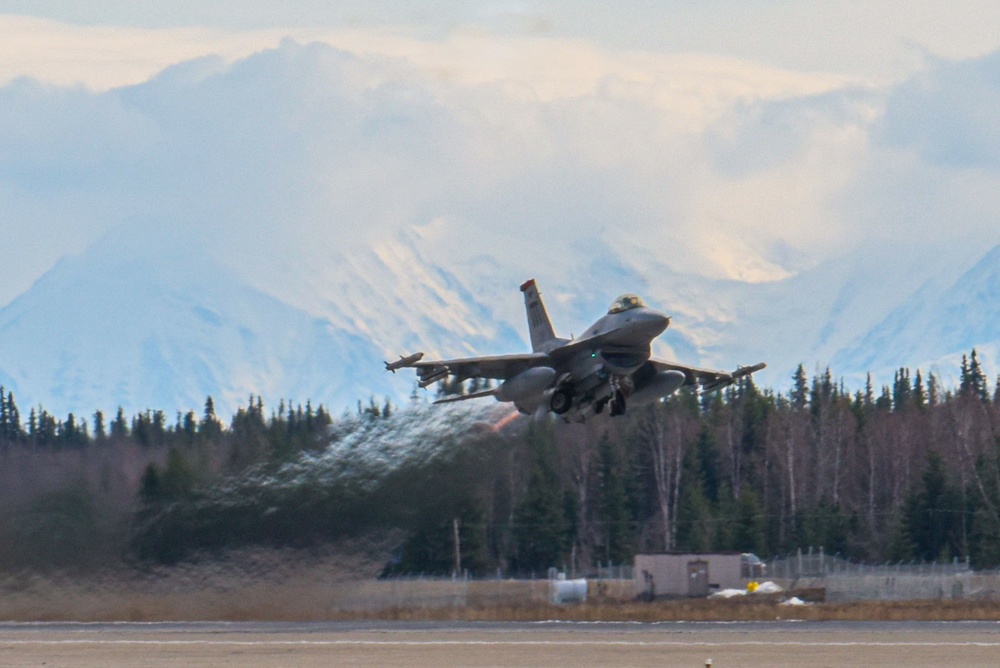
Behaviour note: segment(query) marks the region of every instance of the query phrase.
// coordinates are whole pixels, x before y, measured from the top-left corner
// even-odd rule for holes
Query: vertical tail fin
[[[530,279],[521,285],[520,289],[524,294],[524,298],[531,344],[533,352],[545,351],[549,344],[557,340],[547,312],[541,298],[534,279]]]

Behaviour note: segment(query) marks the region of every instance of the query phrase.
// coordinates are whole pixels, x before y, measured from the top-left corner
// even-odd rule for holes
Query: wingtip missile
[[[751,366],[740,366],[733,372],[728,374],[724,374],[720,377],[712,381],[702,385],[702,390],[708,392],[713,391],[727,387],[731,385],[741,378],[752,374],[765,368],[767,364],[762,362]]]
[[[409,367],[420,361],[424,355],[421,351],[407,356],[400,356],[400,359],[392,362],[385,361],[385,369],[394,373],[399,369]]]
[[[741,377],[750,375],[765,368],[767,363],[761,362],[750,366],[740,366],[736,371],[732,373],[732,378],[736,379]]]

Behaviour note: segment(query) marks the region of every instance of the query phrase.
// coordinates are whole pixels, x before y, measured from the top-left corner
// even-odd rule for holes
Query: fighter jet
[[[423,361],[423,353],[416,353],[386,364],[386,369],[414,368],[423,389],[448,377],[460,381],[472,378],[499,380],[497,387],[464,395],[444,397],[433,403],[446,403],[491,396],[502,402],[512,402],[520,412],[541,418],[550,412],[569,420],[582,421],[607,409],[610,416],[624,415],[626,407],[648,404],[670,396],[683,386],[699,385],[705,391],[720,389],[765,367],[762,363],[728,372],[694,367],[651,357],[651,342],[667,329],[670,317],[648,307],[638,295],[626,294],[616,298],[607,312],[578,338],[564,339],[556,336],[534,278],[522,284],[532,353]]]

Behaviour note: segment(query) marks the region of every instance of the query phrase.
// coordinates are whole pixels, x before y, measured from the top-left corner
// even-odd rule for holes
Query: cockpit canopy
[[[634,294],[625,294],[620,296],[614,301],[609,309],[608,314],[614,314],[619,313],[636,308],[646,306],[642,298]]]

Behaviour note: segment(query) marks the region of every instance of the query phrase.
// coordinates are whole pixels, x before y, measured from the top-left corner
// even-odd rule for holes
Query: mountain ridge
[[[370,396],[405,401],[414,379],[385,374],[380,361],[420,350],[431,356],[453,357],[527,350],[520,296],[494,262],[464,263],[450,270],[427,259],[420,236],[404,232],[371,247],[312,258],[279,281],[272,272],[256,282],[203,251],[166,247],[139,251],[128,235],[109,235],[80,255],[63,258],[31,287],[0,311],[0,382],[30,405],[41,404],[56,413],[114,410],[119,404],[132,412],[151,408],[184,411],[197,408],[211,394],[221,414],[231,413],[252,394],[271,400],[321,401],[336,412]],[[581,329],[597,317],[618,288],[643,293],[653,305],[675,316],[672,326],[654,347],[654,354],[689,363],[729,368],[764,360],[770,365],[757,382],[780,389],[797,364],[831,365],[836,374],[859,382],[867,370],[888,377],[898,366],[933,367],[946,377],[962,354],[977,345],[988,368],[996,360],[1000,334],[993,324],[1000,319],[1000,250],[997,246],[952,280],[928,278],[914,289],[904,274],[871,293],[886,295],[884,314],[866,291],[883,255],[858,253],[853,260],[819,267],[778,282],[750,284],[677,274],[664,267],[637,269],[608,249],[590,248],[593,261],[581,282],[570,276],[540,284],[558,329]],[[932,337],[924,338],[934,313],[943,314]]]

